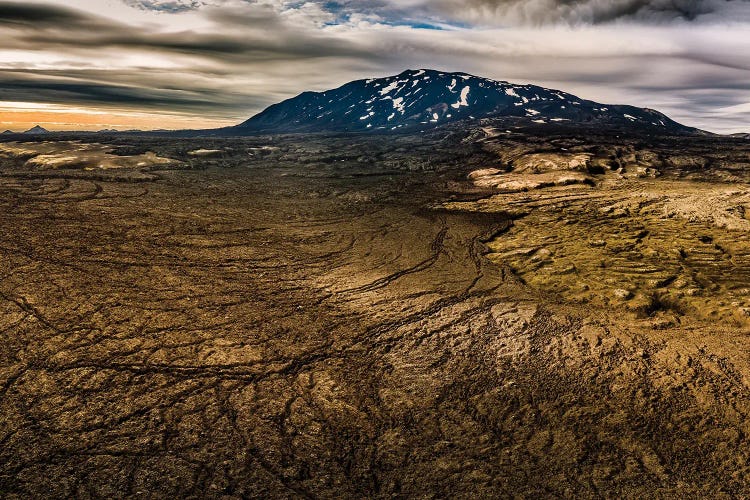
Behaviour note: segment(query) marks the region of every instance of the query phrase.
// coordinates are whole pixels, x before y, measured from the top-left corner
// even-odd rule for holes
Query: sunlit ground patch
[[[521,215],[512,228],[489,243],[491,260],[508,266],[529,285],[569,301],[594,306],[623,308],[642,318],[657,318],[664,323],[676,322],[686,315],[736,324],[750,325],[750,185],[722,185],[676,181],[651,181],[629,180],[605,189],[576,186],[543,189],[531,192],[499,194],[478,202],[450,204],[448,208],[475,211],[505,211]]]
[[[148,169],[158,167],[178,166],[180,162],[174,159],[161,157],[152,152],[148,152],[137,155],[124,156],[113,154],[113,147],[95,143],[82,143],[74,141],[57,141],[53,142],[25,143],[13,142],[0,144],[0,157],[22,161],[23,167],[34,169],[71,169],[94,170],[123,169]]]

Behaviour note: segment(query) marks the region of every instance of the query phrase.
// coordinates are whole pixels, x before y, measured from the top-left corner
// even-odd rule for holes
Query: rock
[[[627,300],[633,297],[633,295],[631,291],[624,289],[617,289],[613,290],[613,295],[617,298],[623,300]]]

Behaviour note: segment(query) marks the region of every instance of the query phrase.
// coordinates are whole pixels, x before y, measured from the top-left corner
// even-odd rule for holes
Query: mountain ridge
[[[355,80],[337,88],[320,92],[307,91],[268,107],[239,125],[221,130],[237,133],[355,132],[393,132],[422,130],[461,120],[484,118],[504,118],[517,122],[532,124],[581,124],[643,129],[656,132],[677,133],[690,133],[698,130],[678,123],[658,111],[634,106],[603,104],[580,98],[570,93],[529,84],[517,84],[480,77],[460,72],[443,72],[427,69],[405,71],[397,75],[387,77]]]
[[[22,133],[22,134],[27,135],[34,135],[47,134],[50,132],[49,131],[39,125],[35,125],[35,126],[23,132]]]

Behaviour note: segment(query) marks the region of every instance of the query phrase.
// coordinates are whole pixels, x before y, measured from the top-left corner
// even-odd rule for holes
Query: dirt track
[[[156,182],[116,182],[105,179],[0,177],[0,392],[0,492],[7,497],[378,497],[617,496],[712,497],[750,495],[750,390],[747,330],[736,325],[695,321],[660,329],[611,309],[569,303],[526,284],[502,260],[486,258],[489,242],[512,224],[508,215],[432,209],[446,180],[431,172],[348,178],[321,173],[311,167],[296,173],[275,168],[228,169],[212,167],[204,171],[159,171]]]

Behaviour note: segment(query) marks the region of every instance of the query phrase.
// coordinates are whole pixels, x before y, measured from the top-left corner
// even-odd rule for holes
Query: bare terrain
[[[470,131],[456,126],[413,135],[281,136],[234,139],[180,139],[128,136],[64,137],[0,143],[0,494],[4,498],[248,498],[522,497],[729,498],[750,496],[750,141],[698,136],[650,137],[543,126],[505,131],[489,121]]]

